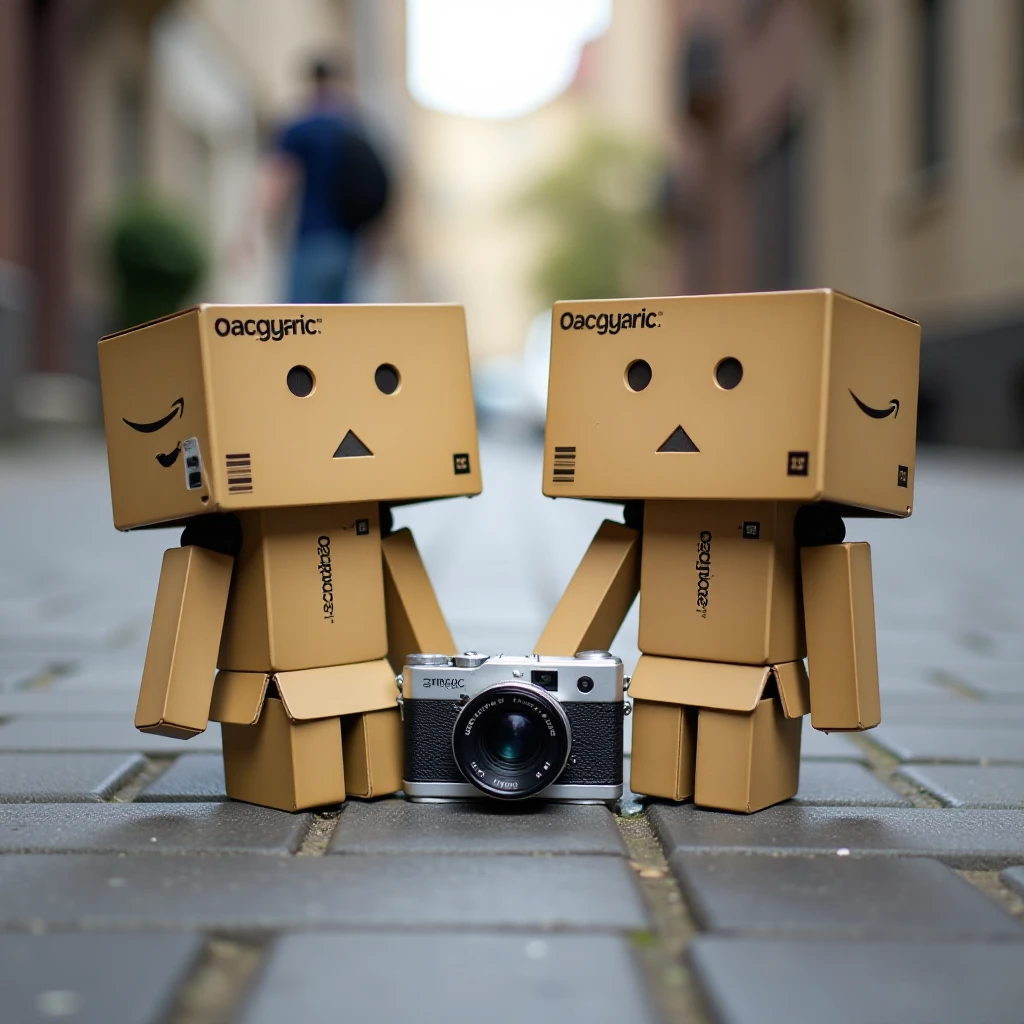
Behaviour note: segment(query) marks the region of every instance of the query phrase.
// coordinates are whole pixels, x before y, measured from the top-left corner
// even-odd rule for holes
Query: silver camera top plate
[[[532,684],[564,702],[620,702],[624,700],[623,668],[621,659],[607,652],[582,652],[580,657],[529,655],[488,657],[469,652],[455,657],[430,654],[410,655],[402,675],[402,694],[404,699],[457,700],[503,682]]]

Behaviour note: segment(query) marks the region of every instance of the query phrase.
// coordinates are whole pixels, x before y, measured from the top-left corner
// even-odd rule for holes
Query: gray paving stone
[[[883,701],[883,725],[944,725],[956,727],[1006,727],[1011,724],[1017,727],[1024,727],[1024,703],[1014,703],[958,700],[946,703],[919,703],[899,704]]]
[[[1024,926],[950,869],[936,861],[920,858],[864,858],[827,856],[783,857],[761,854],[707,853],[677,853],[670,861],[701,929],[750,935],[820,935],[830,937],[948,938],[1007,937],[1024,941]]]
[[[998,808],[1024,808],[1024,766],[1008,765],[929,765],[902,767],[896,774],[929,792],[947,806],[954,807]]]
[[[529,934],[509,935],[431,933],[411,935],[373,933],[356,935],[303,935],[286,937],[277,943],[257,990],[242,1018],[242,1024],[279,1024],[283,1020],[349,1020],[367,1024],[393,1024],[404,1020],[424,1024],[501,1024],[564,1024],[576,1020],[595,1024],[653,1024],[657,1019],[626,939],[610,936]]]
[[[1024,663],[1018,662],[1002,663],[986,661],[981,662],[950,664],[943,670],[963,685],[976,692],[981,698],[1005,701],[1024,701]]]
[[[552,857],[492,856],[271,857],[249,854],[230,856],[134,856],[15,854],[0,857],[0,927],[209,929],[356,928],[515,928],[549,930],[641,930],[649,927],[648,913],[626,860],[603,856]]]
[[[0,985],[3,1020],[16,1024],[64,1018],[77,1024],[157,1024],[166,1018],[177,988],[202,953],[202,939],[192,935],[142,934],[133,935],[93,933],[89,934],[0,934]]]
[[[826,733],[813,729],[809,715],[804,720],[801,743],[801,758],[811,760],[834,760],[867,763],[868,759],[864,751],[842,733]]]
[[[691,945],[690,960],[715,1021],[719,1024],[849,1024],[1020,1024],[1024,1002],[1024,943],[780,940],[769,941],[700,937]]]
[[[162,774],[136,797],[137,802],[166,801],[171,802],[227,800],[223,761],[222,756],[215,754],[188,754],[180,757]]]
[[[800,766],[799,790],[790,803],[805,805],[870,806],[910,806],[910,802],[885,785],[860,764],[851,763],[805,760]]]
[[[883,725],[872,731],[870,739],[904,762],[1011,762],[1024,763],[1024,735],[1020,727],[959,727],[951,725]]]
[[[540,803],[530,806],[513,807],[481,802],[469,804],[416,804],[401,800],[386,800],[370,804],[350,802],[346,805],[327,852],[339,854],[385,854],[408,853],[433,854],[595,854],[623,855],[626,851],[611,812],[606,807]]]
[[[0,718],[24,717],[71,718],[91,717],[133,721],[138,694],[127,692],[65,692],[33,689],[27,691],[0,693]]]
[[[949,699],[952,691],[939,683],[932,677],[931,672],[924,664],[905,665],[907,664],[890,665],[883,662],[880,655],[879,672],[879,687],[884,709],[885,701],[891,698],[902,698],[911,697],[922,702],[941,702]]]
[[[217,751],[221,750],[220,729],[218,723],[211,723],[205,732],[186,741],[139,732],[134,728],[133,717],[121,719],[15,719],[0,727],[0,751],[24,752],[47,751],[76,752],[107,751],[136,751],[149,754],[176,754]]]
[[[748,816],[699,809],[691,805],[674,806],[658,805],[649,808],[649,818],[669,856],[679,851],[699,852],[714,848],[732,852],[773,851],[789,854],[847,851],[853,855],[913,855],[934,857],[952,866],[962,868],[992,868],[1018,863],[1024,858],[1024,812],[1001,810],[799,806],[779,805]]]
[[[246,852],[288,855],[299,848],[312,818],[307,814],[293,814],[236,802],[222,803],[147,804],[109,803],[94,805],[58,804],[0,805],[0,852],[58,852],[175,854],[192,852],[221,853]]]
[[[137,754],[59,754],[18,754],[2,753],[0,757],[0,803],[36,802],[43,803],[78,802],[96,802],[107,798],[145,766],[145,759]]]
[[[143,662],[125,658],[125,659],[103,659],[98,661],[88,660],[81,662],[79,667],[54,679],[49,689],[53,692],[71,692],[76,691],[97,692],[118,691],[137,695],[142,678]]]
[[[34,679],[48,674],[60,663],[59,659],[43,654],[18,654],[0,649],[0,692],[4,691],[15,690],[29,683]]]

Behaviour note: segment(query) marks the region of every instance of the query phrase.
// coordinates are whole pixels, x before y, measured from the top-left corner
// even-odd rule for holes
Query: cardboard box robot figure
[[[401,785],[401,740],[395,676],[411,651],[456,652],[410,531],[390,529],[390,504],[480,493],[481,485],[464,313],[460,306],[402,306],[202,306],[99,341],[99,358],[115,526],[122,530],[154,525],[184,526],[181,545],[165,553],[135,721],[139,730],[186,739],[203,731],[211,719],[222,723],[226,787],[231,798],[291,810],[395,792]]]
[[[913,498],[920,331],[916,322],[830,290],[561,303],[554,308],[543,489],[547,496],[625,501],[625,523],[604,521],[534,650],[556,655],[609,646],[636,594],[640,592],[639,660],[629,691],[634,700],[631,788],[637,793],[731,811],[752,812],[789,798],[797,792],[802,715],[821,731],[868,730],[880,721],[870,554],[866,543],[845,543],[843,516],[910,516]]]

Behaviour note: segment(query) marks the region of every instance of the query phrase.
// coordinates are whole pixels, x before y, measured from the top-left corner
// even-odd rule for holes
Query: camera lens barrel
[[[569,721],[558,700],[539,687],[526,683],[507,681],[488,687],[470,698],[460,710],[453,729],[452,748],[455,763],[466,779],[489,796],[507,800],[522,799],[536,794],[558,779],[568,762],[572,739]]]

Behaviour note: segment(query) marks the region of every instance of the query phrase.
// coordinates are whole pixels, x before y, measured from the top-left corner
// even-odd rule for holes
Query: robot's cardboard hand
[[[868,544],[859,542],[821,545],[801,548],[800,556],[810,684],[812,727],[824,731],[861,731],[875,727],[881,721],[870,553]]]
[[[231,555],[194,545],[186,545],[168,550],[164,555],[135,721],[136,727],[142,731],[186,740],[205,730],[208,722],[217,662],[234,562]]]
[[[605,519],[595,536],[534,649],[536,654],[574,656],[580,650],[608,650],[640,589],[640,558],[641,534],[639,529]]]

